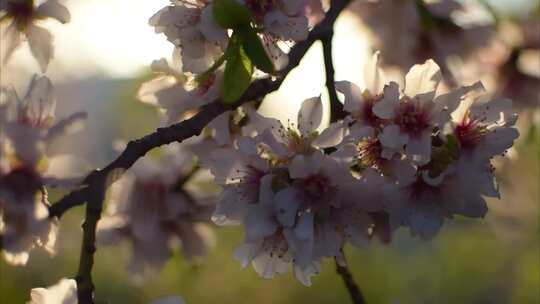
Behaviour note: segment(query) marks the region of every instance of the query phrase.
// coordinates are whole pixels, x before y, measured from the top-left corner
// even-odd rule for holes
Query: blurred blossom
[[[206,74],[203,80],[199,80],[194,77],[182,74],[180,70],[175,68],[179,63],[178,50],[176,50],[173,56],[173,66],[169,65],[166,59],[155,60],[151,66],[152,70],[160,75],[153,79],[142,84],[137,93],[137,98],[145,103],[158,107],[162,115],[162,120],[164,125],[169,125],[190,114],[201,106],[209,103],[218,98],[221,87],[223,75],[223,70],[221,69]]]
[[[84,113],[77,113],[61,121],[54,123],[54,116],[56,101],[51,81],[45,76],[34,76],[27,92],[21,100],[12,88],[1,88],[6,96],[0,107],[0,216],[0,230],[3,240],[2,252],[7,262],[16,265],[25,265],[29,257],[29,251],[36,247],[41,247],[53,255],[57,228],[56,221],[48,218],[48,204],[46,186],[67,186],[72,184],[75,180],[65,179],[62,173],[70,173],[63,169],[73,161],[69,156],[63,156],[59,159],[47,155],[47,148],[59,137],[69,132],[76,131],[77,127],[86,116]]]
[[[149,24],[155,28],[156,33],[164,33],[169,41],[175,45],[184,70],[195,73],[201,73],[207,70],[223,53],[227,45],[228,41],[227,31],[219,27],[214,20],[212,13],[212,1],[194,0],[192,1],[171,1],[170,5],[163,8],[150,18]]]
[[[470,4],[465,4],[452,0],[429,2],[410,0],[402,1],[388,0],[358,2],[352,6],[370,34],[372,47],[381,51],[382,62],[387,65],[398,67],[401,71],[405,71],[415,64],[432,58],[441,65],[447,81],[452,81],[446,67],[446,61],[451,56],[458,56],[465,59],[478,50],[489,45],[495,30],[485,20],[486,14],[480,15],[473,12],[477,17],[473,18],[467,16]]]
[[[75,280],[63,278],[58,283],[47,288],[33,288],[30,293],[31,300],[27,304],[78,304],[77,293],[77,284]],[[151,301],[149,304],[185,304],[184,300],[178,296],[170,296],[172,297],[163,298]]]
[[[42,72],[46,71],[49,63],[54,55],[53,36],[48,30],[36,25],[38,20],[52,18],[62,23],[68,23],[71,18],[70,11],[57,0],[47,0],[36,6],[34,4],[34,0],[2,0],[0,3],[0,28],[9,23],[7,27],[2,33],[2,41],[3,54],[2,63],[6,64],[15,50],[20,47],[23,41],[23,36],[28,42],[32,54],[39,64]]]
[[[119,180],[112,185],[106,214],[98,224],[97,242],[101,245],[115,245],[126,239],[131,245],[132,255],[128,268],[135,276],[136,280],[144,279],[148,275],[157,274],[168,259],[172,257],[173,250],[179,243],[184,257],[188,259],[194,259],[205,255],[209,246],[213,243],[213,233],[204,223],[208,218],[207,208],[195,202],[188,193],[182,190],[183,180],[193,164],[193,157],[189,152],[177,145],[171,145],[164,149],[163,154],[158,161],[147,158],[142,159]]]
[[[50,286],[47,288],[36,288],[32,289],[30,293],[31,299],[27,304],[56,304],[60,303],[65,304],[75,304],[78,302],[77,297],[77,284],[75,280],[71,279],[64,279],[66,278],[60,280],[57,284]]]

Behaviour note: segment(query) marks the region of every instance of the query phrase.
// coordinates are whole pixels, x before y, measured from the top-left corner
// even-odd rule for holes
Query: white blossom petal
[[[2,51],[1,57],[4,64],[6,64],[10,59],[15,50],[20,46],[22,42],[21,35],[17,27],[16,22],[12,22],[5,30],[2,34],[3,37],[0,41],[2,42],[0,46]]]
[[[47,69],[49,63],[53,56],[54,49],[53,46],[53,37],[51,33],[47,30],[29,23],[26,32],[26,34],[32,54],[38,62],[42,72],[44,73]]]
[[[323,108],[322,103],[319,97],[315,97],[306,100],[303,102],[300,110],[298,113],[298,127],[299,131],[303,134],[309,134],[317,129],[320,125],[322,121],[323,112]]]
[[[42,4],[37,7],[35,13],[40,16],[46,17],[50,17],[55,19],[62,23],[66,23],[70,22],[71,18],[70,12],[65,6],[61,4],[56,0],[48,0]]]
[[[321,133],[311,144],[316,147],[323,148],[333,147],[339,145],[342,141],[346,134],[347,129],[343,122],[337,122],[331,124],[328,128],[324,129]]]
[[[30,294],[31,300],[28,304],[56,304],[60,303],[65,304],[77,304],[77,285],[75,280],[71,279],[61,279],[58,283],[45,289],[46,288],[35,288],[31,290]]]
[[[344,110],[350,113],[356,113],[361,110],[361,107],[363,102],[363,98],[362,91],[358,86],[351,82],[347,81],[339,81],[335,83],[336,90],[344,95]]]
[[[367,62],[364,68],[364,80],[366,85],[366,89],[373,95],[379,94],[383,89],[386,83],[386,79],[383,71],[379,66],[379,58],[380,52],[377,50]]]
[[[297,191],[293,187],[288,187],[278,192],[275,196],[275,200],[277,216],[278,221],[285,227],[289,227],[294,226],[298,208],[300,204]]]
[[[391,82],[387,85],[385,85],[383,90],[384,94],[382,99],[374,104],[373,109],[373,113],[380,118],[385,119],[391,119],[395,114],[396,109],[399,105],[399,89],[398,84],[394,82]]]
[[[422,94],[433,92],[433,97],[434,95],[439,83],[442,79],[442,75],[439,67],[432,59],[428,59],[424,64],[417,64],[412,67],[409,71],[406,76],[405,83],[405,95],[412,97]]]
[[[408,142],[409,138],[407,134],[401,134],[400,127],[396,125],[392,124],[385,127],[378,137],[382,145],[389,148],[394,149],[402,147],[406,143]]]

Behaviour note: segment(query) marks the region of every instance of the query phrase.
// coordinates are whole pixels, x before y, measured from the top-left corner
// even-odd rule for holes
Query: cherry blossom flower
[[[394,189],[389,190],[385,201],[390,214],[391,223],[394,228],[400,225],[408,226],[412,233],[425,238],[432,238],[437,234],[445,219],[458,215],[475,218],[484,216],[488,209],[484,197],[499,197],[491,161],[495,156],[504,154],[512,145],[519,134],[513,126],[517,117],[511,108],[511,101],[503,99],[488,100],[480,98],[469,102],[463,102],[457,110],[452,113],[453,121],[446,126],[447,142],[434,149],[436,154],[428,164],[422,167],[417,167],[417,172],[401,169],[401,179]],[[455,138],[455,146],[447,143]]]
[[[218,148],[212,151],[208,160],[202,164],[209,168],[214,177],[216,183],[223,186],[223,190],[220,196],[218,205],[211,219],[217,224],[223,225],[230,224],[238,224],[244,219],[248,205],[258,202],[260,184],[261,180],[269,171],[270,167],[269,163],[258,155],[258,150],[254,141],[250,138],[245,137],[238,139],[237,148]]]
[[[98,224],[98,243],[104,245],[111,245],[123,240],[128,240],[132,248],[132,257],[127,269],[136,275],[135,280],[142,279],[159,271],[171,256],[175,243],[179,241],[185,258],[192,259],[204,256],[208,247],[212,242],[213,235],[204,222],[207,218],[205,206],[197,204],[189,194],[178,187],[189,167],[193,165],[192,155],[181,149],[177,144],[165,150],[163,155],[159,162],[148,159],[142,159],[119,180],[112,187],[106,216]]]
[[[70,171],[68,167],[77,161],[68,155],[60,155],[49,158],[45,154],[48,146],[58,137],[68,132],[76,131],[85,117],[86,113],[77,113],[53,125],[56,100],[50,80],[44,76],[33,78],[26,96],[21,101],[14,90],[8,90],[7,99],[3,106],[4,110],[0,124],[2,131],[0,135],[0,200],[0,229],[3,239],[3,255],[7,262],[16,265],[25,265],[28,260],[30,251],[36,247],[41,247],[51,254],[55,252],[55,244],[57,227],[56,220],[49,219],[47,193],[45,189],[46,185],[59,186],[71,184],[72,180]]]
[[[156,33],[164,33],[169,41],[173,43],[178,50],[184,71],[195,73],[201,73],[206,71],[217,59],[223,55],[223,51],[227,43],[228,39],[226,30],[219,27],[213,18],[211,1],[207,0],[189,0],[185,1],[177,0],[171,0],[171,4],[165,7],[152,16],[149,21],[150,25],[155,28]]]
[[[288,59],[284,50],[287,46],[286,42],[293,41],[301,41],[307,38],[309,27],[309,23],[308,14],[312,15],[313,19],[317,19],[322,14],[322,10],[319,6],[321,1],[287,0],[273,0],[269,1],[247,0],[241,0],[244,4],[253,14],[256,25],[264,30],[260,33],[260,37],[266,50],[276,69],[279,70],[286,66]]]
[[[479,161],[485,161],[502,154],[513,145],[513,141],[520,135],[514,125],[517,119],[517,115],[512,108],[512,101],[504,98],[488,99],[484,96],[475,99],[471,102],[463,102],[452,114],[452,120],[450,130],[453,130],[453,134],[457,139],[460,145],[462,153],[466,156]],[[446,132],[452,132],[447,129]]]
[[[245,242],[236,250],[235,257],[245,267],[251,262],[257,273],[264,278],[271,278],[280,273],[285,273],[288,269],[288,265],[292,263],[296,278],[305,285],[311,285],[311,277],[320,271],[320,263],[324,257],[334,257],[343,262],[342,249],[346,240],[350,240],[355,245],[362,246],[366,244],[369,238],[369,229],[373,224],[366,212],[370,207],[364,204],[363,198],[357,190],[363,187],[356,184],[357,180],[352,177],[346,167],[340,166],[336,161],[320,152],[315,152],[310,156],[299,155],[293,159],[289,168],[281,166],[275,167],[267,174],[258,179],[257,195],[247,203],[239,204],[237,200],[227,202],[229,209],[244,214],[231,224],[241,221],[244,225],[246,236]],[[224,218],[230,215],[223,213]],[[222,199],[218,204],[223,205]]]
[[[33,0],[5,0],[1,2],[0,9],[4,13],[0,15],[0,25],[10,23],[3,32],[3,37],[2,41],[4,51],[3,60],[4,64],[8,62],[14,52],[23,42],[23,36],[28,41],[32,54],[36,59],[40,67],[42,72],[45,72],[50,61],[54,57],[53,36],[49,31],[37,25],[37,21],[46,18],[52,18],[62,23],[68,23],[71,17],[68,9],[57,0],[49,0],[45,1],[36,7]]]
[[[47,288],[33,288],[30,292],[30,296],[31,300],[27,304],[78,304],[77,293],[77,284],[75,280],[63,278],[58,283]],[[172,296],[170,297],[162,298],[151,301],[149,304],[185,304],[185,302],[180,296]]]
[[[344,102],[343,109],[350,114],[345,119],[333,123],[321,133],[315,144],[319,147],[323,148],[339,145],[345,138],[347,142],[355,142],[374,135],[375,129],[380,128],[382,124],[382,120],[373,113],[373,106],[383,98],[386,80],[383,70],[379,66],[379,52],[376,52],[366,64],[363,73],[365,81],[365,88],[363,89],[348,81],[340,81],[336,82],[336,90],[340,93],[344,95]]]
[[[270,128],[261,131],[259,136],[260,140],[260,145],[269,159],[278,163],[287,163],[296,155],[301,154],[308,155],[316,151],[318,145],[319,136],[318,129],[322,122],[323,110],[320,96],[304,100],[297,115],[297,124],[289,122],[287,128],[277,120],[272,121],[268,119],[267,123]]]
[[[392,151],[405,146],[405,153],[410,159],[419,164],[424,164],[430,161],[432,141],[432,135],[435,130],[442,130],[450,118],[450,114],[459,104],[467,93],[481,88],[481,84],[477,83],[470,86],[460,87],[446,94],[437,94],[437,88],[442,78],[438,65],[433,60],[428,60],[424,64],[413,66],[405,77],[405,88],[401,97],[397,84],[392,82],[384,88],[384,97],[373,106],[373,112],[377,117],[391,121],[384,126],[378,137],[383,147]],[[387,157],[393,153],[386,153]]]
[[[47,288],[35,288],[31,290],[30,294],[31,300],[26,304],[55,304],[59,303],[66,304],[74,304],[78,303],[77,296],[77,284],[75,280],[71,279],[67,279],[63,278],[58,283]]]
[[[372,44],[375,49],[381,50],[383,61],[386,65],[397,66],[400,70],[405,71],[415,64],[420,63],[432,58],[445,68],[447,60],[453,56],[458,56],[463,59],[467,59],[477,51],[489,45],[495,35],[492,25],[492,21],[487,17],[487,13],[479,13],[482,9],[469,3],[465,4],[453,0],[433,1],[422,1],[408,0],[404,1],[392,0],[361,1],[355,5],[356,11],[367,28]],[[424,7],[426,11],[422,13]]]
[[[157,107],[162,114],[163,118],[163,124],[168,125],[174,123],[191,114],[201,106],[206,104],[218,98],[223,74],[222,70],[218,70],[207,74],[203,79],[197,79],[183,75],[180,71],[170,66],[164,58],[153,62],[151,66],[153,71],[162,74],[156,78],[142,84],[137,93],[137,98],[143,102]]]

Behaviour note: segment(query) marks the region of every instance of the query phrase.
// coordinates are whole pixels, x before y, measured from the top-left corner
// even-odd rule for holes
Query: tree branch
[[[311,31],[307,39],[296,44],[289,53],[289,63],[279,74],[275,81],[267,78],[254,81],[240,99],[230,106],[225,105],[219,99],[202,107],[196,115],[189,119],[165,128],[160,128],[148,135],[136,140],[130,141],[122,153],[102,170],[95,170],[88,175],[81,184],[81,187],[68,194],[49,208],[49,216],[59,218],[70,208],[86,203],[85,221],[82,226],[83,230],[83,239],[81,249],[79,268],[76,278],[78,291],[78,301],[82,304],[94,304],[94,285],[92,281],[91,272],[93,267],[97,224],[100,218],[106,189],[140,158],[154,148],[174,142],[181,142],[186,139],[200,134],[204,127],[215,118],[226,111],[234,109],[249,101],[258,99],[278,89],[290,71],[299,65],[300,61],[314,42],[326,37],[333,37],[333,26],[338,16],[352,0],[333,0],[330,10],[326,14],[325,18]]]
[[[90,191],[96,184],[105,183],[105,189],[116,180],[140,158],[154,148],[174,142],[181,142],[190,137],[199,135],[204,127],[215,118],[226,111],[234,109],[249,101],[260,98],[278,89],[290,71],[299,65],[300,61],[314,42],[332,34],[335,21],[340,14],[352,0],[334,0],[330,9],[323,20],[311,30],[307,39],[296,44],[289,53],[289,63],[279,74],[275,81],[267,78],[257,80],[252,83],[244,95],[236,102],[229,106],[225,105],[219,99],[209,104],[202,106],[199,112],[192,118],[164,128],[158,128],[155,132],[136,140],[130,141],[122,153],[103,169],[91,172],[84,180],[80,188],[71,192],[50,207],[49,212],[50,217],[60,218],[65,212],[73,207],[84,204],[87,200]]]
[[[327,90],[329,95],[330,105],[330,122],[332,123],[344,118],[346,115],[341,102],[339,101],[335,85],[335,81],[334,77],[335,71],[333,63],[332,50],[333,28],[326,33],[326,34],[321,40],[323,47],[323,53],[325,69],[326,83]]]
[[[94,304],[94,286],[91,273],[94,262],[94,254],[96,250],[95,242],[96,240],[96,231],[97,223],[101,217],[101,213],[105,191],[105,185],[104,183],[91,188],[89,195],[88,202],[86,206],[85,220],[82,226],[83,230],[83,239],[81,249],[80,260],[78,272],[76,277],[77,285],[78,303],[85,304]]]
[[[365,300],[360,290],[348,268],[339,264],[337,260],[335,262],[336,267],[336,271],[342,278],[350,296],[353,304],[366,304]]]

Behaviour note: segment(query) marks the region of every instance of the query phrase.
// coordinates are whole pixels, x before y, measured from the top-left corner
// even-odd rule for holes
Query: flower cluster
[[[171,4],[157,12],[149,21],[151,26],[155,27],[156,33],[164,33],[168,40],[175,45],[175,57],[181,59],[183,71],[198,74],[207,71],[222,55],[227,46],[229,38],[227,30],[219,26],[214,17],[212,12],[214,1],[210,0],[191,0],[185,1],[171,0]],[[287,63],[287,57],[283,50],[283,46],[290,41],[300,41],[306,39],[311,20],[316,20],[323,13],[320,1],[289,0],[291,1],[276,0],[268,1],[243,0],[237,1],[251,12],[255,26],[261,29],[259,36],[268,54],[278,70]]]
[[[77,131],[85,117],[86,113],[76,113],[64,119],[54,123],[56,100],[50,80],[46,76],[34,77],[25,96],[21,100],[13,89],[2,90],[3,99],[0,103],[0,233],[2,237],[2,251],[5,259],[9,264],[22,265],[27,263],[30,250],[35,247],[41,247],[53,254],[56,235],[56,222],[48,218],[48,204],[45,186],[66,186],[72,183],[73,179],[65,179],[72,176],[67,167],[75,161],[69,155],[59,155],[47,158],[47,148],[59,137],[67,133]]]
[[[431,58],[435,59],[439,63],[445,65],[450,57],[455,56],[465,59],[479,50],[488,46],[494,40],[495,32],[487,12],[479,13],[482,9],[472,3],[463,3],[453,0],[432,1],[402,0],[377,0],[375,1],[360,1],[356,6],[358,14],[368,30],[369,35],[375,49],[381,50],[385,64],[396,66],[404,72],[413,65]]]
[[[208,166],[223,190],[212,219],[219,225],[243,224],[246,237],[244,243],[236,250],[235,257],[244,267],[251,262],[259,275],[266,278],[285,272],[292,263],[296,278],[306,285],[310,285],[310,277],[318,272],[323,258],[331,257],[344,264],[343,247],[348,241],[355,246],[365,246],[374,234],[389,228],[407,227],[414,234],[426,239],[436,236],[445,219],[455,216],[483,217],[487,210],[484,196],[497,197],[498,193],[490,160],[511,147],[519,133],[513,128],[517,116],[511,109],[511,101],[503,99],[486,100],[476,94],[483,89],[480,83],[462,87],[443,94],[438,91],[441,75],[439,67],[431,60],[412,67],[406,77],[403,90],[394,82],[386,83],[383,73],[378,66],[376,53],[365,71],[366,87],[362,89],[349,82],[338,82],[335,87],[344,97],[344,108],[349,115],[318,133],[322,120],[322,106],[319,98],[308,99],[301,105],[297,125],[283,126],[279,121],[266,118],[266,128],[259,129],[255,136],[237,136],[231,145],[213,150],[202,164]],[[389,221],[386,226],[380,215],[386,215]]]
[[[165,148],[158,162],[147,158],[141,160],[112,185],[108,201],[107,213],[98,224],[97,231],[97,241],[99,245],[117,245],[120,241],[127,240],[131,246],[132,256],[128,269],[139,280],[159,271],[172,255],[172,250],[180,243],[184,258],[191,259],[204,256],[208,246],[213,243],[213,234],[209,227],[204,223],[209,217],[211,209],[197,202],[183,187],[189,177],[187,175],[193,165],[193,155],[178,145],[172,145]]]
[[[223,92],[230,90],[236,85],[224,85],[224,74],[229,66],[237,66],[235,58],[245,56],[249,57],[248,71],[244,78],[234,80],[246,89],[251,79],[254,65],[262,71],[269,73],[282,69],[288,62],[287,51],[292,43],[306,39],[309,29],[325,14],[320,0],[269,1],[203,0],[195,0],[183,1],[171,0],[171,4],[165,7],[152,16],[149,22],[155,29],[156,33],[163,33],[174,46],[172,66],[163,58],[152,63],[152,70],[160,74],[157,78],[145,83],[140,87],[137,97],[143,102],[159,106],[164,114],[164,124],[169,124],[184,118],[199,107],[227,94]],[[240,29],[231,30],[216,20],[214,5],[237,5],[236,10],[245,14],[249,21]],[[234,94],[237,98],[243,91]],[[228,77],[238,78],[236,74]],[[225,68],[221,66],[227,61]]]
[[[148,21],[157,33],[162,33],[174,46],[172,64],[164,58],[153,62],[151,68],[158,76],[139,87],[137,98],[158,108],[162,115],[165,126],[189,118],[212,101],[235,106],[217,116],[215,107],[196,116],[208,124],[192,142],[174,143],[158,152],[159,158],[138,158],[149,149],[181,137],[170,136],[180,125],[161,130],[128,146],[123,154],[102,171],[97,170],[83,180],[65,168],[77,162],[71,155],[51,155],[49,148],[59,136],[77,131],[87,114],[78,112],[55,123],[56,99],[48,76],[34,76],[23,99],[13,88],[0,87],[0,251],[8,264],[26,265],[31,250],[38,247],[54,254],[57,229],[56,209],[49,206],[46,187],[80,187],[75,194],[91,192],[99,182],[118,173],[123,176],[104,187],[110,190],[96,208],[106,203],[104,216],[87,217],[83,249],[127,242],[132,253],[128,268],[137,282],[161,270],[178,248],[189,261],[203,257],[215,239],[208,224],[243,226],[245,237],[233,256],[244,268],[251,264],[260,277],[271,278],[292,269],[297,280],[308,287],[327,257],[345,266],[344,246],[366,247],[374,237],[390,243],[393,231],[402,227],[424,240],[437,236],[445,221],[459,215],[478,219],[487,213],[486,197],[500,197],[492,161],[512,147],[519,135],[511,99],[485,97],[482,82],[446,89],[440,68],[431,57],[448,68],[446,60],[456,54],[465,56],[491,39],[490,26],[461,27],[452,17],[466,8],[453,0],[436,2],[380,0],[365,2],[365,21],[379,38],[386,62],[410,68],[401,85],[387,79],[379,64],[379,51],[364,66],[364,88],[347,81],[335,81],[336,92],[344,103],[332,99],[332,106],[342,106],[343,112],[332,116],[328,126],[323,120],[323,103],[320,96],[303,101],[295,122],[284,123],[256,112],[260,99],[236,104],[255,77],[287,76],[278,72],[288,65],[288,51],[293,44],[309,38],[309,43],[322,38],[319,30],[310,35],[309,31],[326,14],[321,0],[170,0],[170,4],[153,15]],[[63,23],[69,22],[70,12],[56,0],[0,0],[0,24],[10,22],[5,32],[4,64],[25,38],[43,73],[53,55],[52,34],[37,25],[38,20],[51,17]],[[56,286],[32,289],[30,303],[76,303],[93,292],[91,277],[83,272],[79,277],[79,296],[76,281],[62,278]],[[206,198],[216,192],[190,190],[188,183],[195,173],[208,177],[221,189],[216,204],[206,204]],[[156,304],[182,304],[182,298],[172,297],[152,302]],[[321,28],[332,26],[337,14],[330,14]],[[77,202],[59,202],[60,209],[73,207]],[[197,134],[202,128],[196,120],[191,134]],[[80,267],[90,266],[83,253]],[[130,168],[119,173],[117,168]]]

